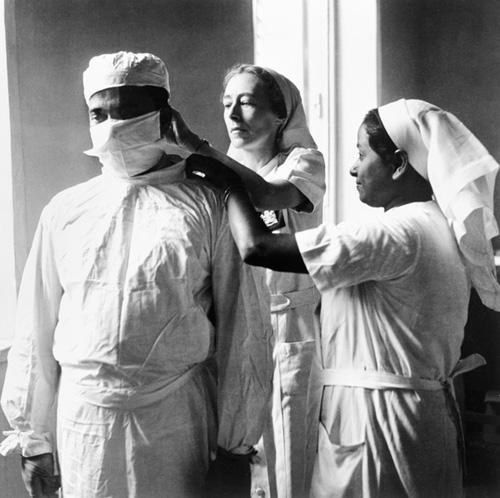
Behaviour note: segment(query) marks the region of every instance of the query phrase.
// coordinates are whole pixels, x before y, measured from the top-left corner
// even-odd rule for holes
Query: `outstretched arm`
[[[293,184],[285,180],[278,180],[268,181],[252,170],[214,148],[189,129],[179,112],[172,108],[172,116],[171,127],[166,139],[189,152],[198,154],[216,159],[239,175],[241,180],[248,190],[253,204],[257,210],[296,208],[307,200],[306,196]]]
[[[230,226],[232,234],[243,260],[250,265],[266,267],[278,271],[300,273],[308,273],[293,234],[273,234],[261,220],[252,203],[247,190],[238,174],[212,158],[200,156],[195,154],[187,158],[187,174],[191,175],[199,173],[207,180],[224,191],[224,201],[227,207]]]

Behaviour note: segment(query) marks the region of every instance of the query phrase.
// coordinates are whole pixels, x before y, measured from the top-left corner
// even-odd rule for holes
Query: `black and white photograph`
[[[4,185],[0,209],[0,498],[500,498],[500,54],[500,1],[491,0],[0,0],[0,177]]]

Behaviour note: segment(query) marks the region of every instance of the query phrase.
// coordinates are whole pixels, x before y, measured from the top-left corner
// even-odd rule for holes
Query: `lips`
[[[247,132],[247,130],[243,128],[237,127],[235,127],[230,130],[231,133],[238,133]]]

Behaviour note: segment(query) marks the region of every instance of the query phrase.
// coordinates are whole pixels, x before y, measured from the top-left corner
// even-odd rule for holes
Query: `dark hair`
[[[282,119],[287,117],[287,110],[283,94],[278,84],[273,76],[264,67],[248,64],[236,64],[227,71],[223,81],[223,89],[225,89],[230,79],[238,74],[244,73],[253,74],[263,83],[266,94],[270,100],[271,108],[278,118]]]
[[[169,92],[165,88],[147,85],[143,87],[147,92],[149,96],[153,101],[156,108],[161,109],[167,105],[169,100]]]
[[[362,123],[368,135],[368,141],[370,146],[381,158],[384,164],[394,164],[395,159],[394,154],[397,149],[397,147],[388,134],[380,119],[379,113],[377,109],[372,109],[366,114]]]

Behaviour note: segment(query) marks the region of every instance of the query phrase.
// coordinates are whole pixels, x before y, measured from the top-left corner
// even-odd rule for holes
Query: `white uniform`
[[[275,368],[273,382],[273,401],[264,439],[265,458],[257,465],[253,465],[253,495],[263,491],[268,492],[268,484],[271,495],[286,498],[308,496],[317,448],[317,422],[319,415],[320,393],[315,373],[318,369],[315,332],[317,328],[315,312],[320,296],[309,275],[304,274],[277,272],[267,270],[267,282],[271,295],[271,317],[274,334],[273,344]],[[308,203],[295,209],[281,210],[284,226],[274,231],[278,233],[294,233],[318,226],[322,221],[322,201],[325,190],[325,169],[323,156],[318,150],[296,147],[287,155],[279,154],[257,172],[268,181],[286,180],[296,186],[308,199]]]
[[[163,496],[184,498],[199,495],[209,460],[209,454],[218,444],[229,451],[255,444],[262,433],[262,409],[269,399],[272,371],[268,301],[263,280],[241,261],[232,238],[219,194],[206,184],[185,178],[183,161],[166,169],[131,179],[119,179],[105,174],[58,194],[45,208],[38,227],[21,286],[16,337],[11,351],[2,400],[3,409],[16,432],[3,442],[3,452],[21,452],[26,456],[53,451],[53,439],[48,424],[52,403],[58,395],[57,446],[64,498],[104,498],[117,497],[156,498]],[[214,380],[213,372],[217,372],[218,394]]]
[[[312,497],[394,497],[407,496],[425,498],[446,497],[455,498],[462,495],[457,432],[454,422],[455,408],[449,386],[450,380],[460,369],[458,365],[470,291],[469,282],[454,239],[444,216],[435,203],[431,201],[424,203],[414,203],[391,209],[376,220],[342,223],[333,227],[322,227],[295,235],[309,272],[321,293],[321,346],[325,388],[322,401],[318,456],[313,479]]]

